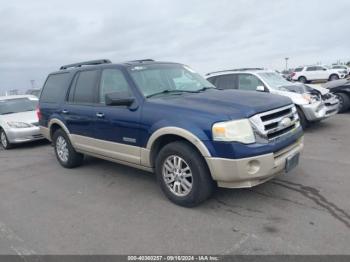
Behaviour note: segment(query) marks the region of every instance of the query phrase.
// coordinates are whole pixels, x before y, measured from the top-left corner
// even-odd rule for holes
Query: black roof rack
[[[60,67],[60,70],[64,70],[70,68],[80,67],[84,65],[91,65],[108,64],[112,62],[108,59],[101,59],[99,60],[94,60],[88,61],[77,63],[72,64],[64,65]]]
[[[212,72],[205,74],[208,75],[209,75],[217,73],[229,72],[234,71],[244,71],[259,70],[264,70],[264,68],[239,68],[235,69],[225,70]]]
[[[149,62],[153,62],[156,60],[150,59],[139,59],[141,60],[136,60],[128,61],[128,63],[140,63]]]

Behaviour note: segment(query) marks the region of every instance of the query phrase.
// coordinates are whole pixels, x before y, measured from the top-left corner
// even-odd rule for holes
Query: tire
[[[7,150],[11,148],[12,148],[12,144],[10,143],[4,130],[0,128],[0,141],[1,145],[3,148],[3,149]]]
[[[309,123],[305,116],[305,115],[302,110],[298,107],[297,106],[297,110],[300,122],[301,125],[304,130],[308,127]]]
[[[56,157],[58,161],[63,167],[68,168],[73,168],[81,165],[84,159],[84,155],[76,152],[71,143],[67,135],[62,129],[59,129],[54,133],[53,138],[53,143],[56,156]]]
[[[329,82],[330,81],[338,80],[339,78],[340,77],[336,74],[332,74],[329,78]]]
[[[193,207],[208,199],[212,194],[215,187],[215,183],[212,179],[208,168],[204,159],[192,146],[185,142],[177,141],[168,144],[161,149],[156,159],[156,173],[158,181],[162,190],[169,200],[178,205],[186,207]]]
[[[306,83],[307,81],[306,77],[302,76],[301,75],[298,79],[298,81],[302,83]]]
[[[342,113],[348,110],[350,106],[350,97],[344,93],[337,93],[334,95],[336,95],[339,101],[339,108],[338,112],[341,113]]]

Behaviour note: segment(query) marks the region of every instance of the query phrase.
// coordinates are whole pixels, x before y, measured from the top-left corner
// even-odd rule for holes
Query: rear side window
[[[80,74],[76,76],[72,86],[71,89],[69,96],[69,101],[75,103],[93,103],[95,100],[95,98],[97,83],[99,72],[98,70],[92,70],[88,71],[83,71],[79,73]]]
[[[55,103],[59,102],[63,100],[66,94],[67,87],[69,83],[70,78],[70,74],[68,73],[62,73],[60,74],[54,74],[49,76],[44,86],[41,94],[40,99],[41,102],[50,103]]]
[[[317,69],[318,68],[314,66],[312,67],[308,67],[306,71],[316,71]]]
[[[231,74],[227,74],[229,75],[225,75],[217,76],[217,77],[215,81],[215,86],[220,89],[236,89],[235,84],[235,79],[236,79],[235,75]]]

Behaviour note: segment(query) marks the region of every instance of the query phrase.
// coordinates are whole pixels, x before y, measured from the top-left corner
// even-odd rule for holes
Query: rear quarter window
[[[296,72],[300,72],[304,69],[302,68],[297,68],[293,71]]]
[[[42,91],[41,93],[40,100],[41,102],[50,103],[57,103],[63,100],[64,100],[69,83],[70,79],[71,78],[69,73],[59,73],[61,74],[57,74],[49,75],[46,81]]]

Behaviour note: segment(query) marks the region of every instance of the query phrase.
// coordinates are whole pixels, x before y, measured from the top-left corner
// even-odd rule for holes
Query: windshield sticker
[[[136,66],[132,68],[131,67],[131,71],[139,71],[147,69],[146,67],[142,66]]]

